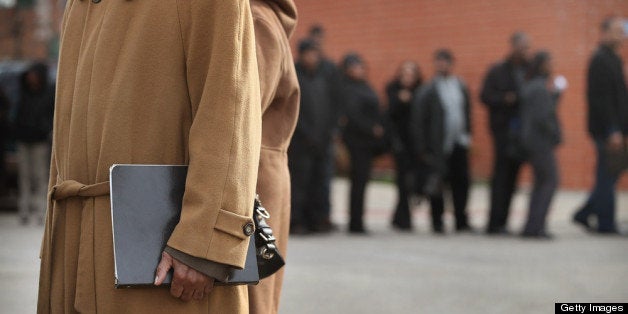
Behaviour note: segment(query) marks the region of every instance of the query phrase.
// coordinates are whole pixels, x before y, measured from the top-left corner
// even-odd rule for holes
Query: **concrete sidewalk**
[[[558,194],[551,213],[549,230],[557,236],[556,240],[538,242],[513,238],[493,238],[478,234],[435,236],[429,232],[429,210],[424,204],[414,210],[416,232],[402,235],[389,229],[389,219],[396,201],[396,194],[393,185],[373,183],[368,188],[366,225],[373,232],[368,237],[349,236],[343,231],[324,236],[294,237],[289,244],[288,263],[281,313],[553,313],[554,302],[628,302],[628,238],[589,235],[570,223],[571,212],[586,199],[586,193],[562,191]],[[0,214],[0,290],[0,313],[35,313],[38,277],[38,254],[42,231],[40,227],[20,227],[15,214]],[[477,228],[484,226],[487,214],[488,192],[485,186],[477,185],[472,191],[470,204],[471,222]],[[335,180],[333,187],[334,221],[345,229],[348,188],[346,180]],[[515,197],[510,229],[518,232],[525,219],[527,196],[525,190]],[[618,219],[623,229],[628,231],[628,192],[619,195]],[[445,221],[451,225],[451,215]]]

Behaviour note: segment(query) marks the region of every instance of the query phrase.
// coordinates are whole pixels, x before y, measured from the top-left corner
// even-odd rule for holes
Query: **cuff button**
[[[243,230],[245,235],[247,236],[251,236],[255,231],[255,227],[253,223],[250,222],[245,225],[244,224]]]

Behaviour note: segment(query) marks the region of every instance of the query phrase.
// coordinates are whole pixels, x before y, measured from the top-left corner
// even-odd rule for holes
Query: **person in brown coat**
[[[253,23],[248,0],[99,1],[69,0],[63,17],[53,139],[49,201],[41,258],[38,305],[39,313],[248,313],[247,286],[213,287],[214,279],[222,279],[227,268],[243,268],[246,257],[259,162],[261,137],[260,89],[255,50]],[[171,236],[156,275],[156,285],[162,282],[167,269],[175,268],[171,288],[151,287],[131,289],[115,289],[109,190],[108,179],[111,164],[189,164],[180,221]],[[188,266],[191,260],[200,261],[202,265]]]
[[[273,230],[280,253],[285,257],[290,225],[290,178],[287,151],[298,118],[299,104],[299,86],[288,40],[296,24],[296,8],[292,0],[251,0],[251,5],[255,28],[262,103],[262,145],[257,188],[261,201],[272,216],[268,221]],[[277,273],[261,281],[258,285],[249,287],[250,312],[263,314],[278,313],[283,276],[283,269]]]

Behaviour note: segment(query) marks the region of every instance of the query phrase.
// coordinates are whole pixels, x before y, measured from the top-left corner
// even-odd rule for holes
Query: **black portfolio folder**
[[[116,288],[153,285],[156,268],[160,260],[162,252],[170,236],[179,220],[188,166],[158,165],[113,165],[110,170],[110,184],[112,223],[114,244],[115,274],[115,282]],[[226,282],[215,282],[218,285],[256,284],[260,280],[257,266],[254,235],[251,235],[245,268],[241,270],[234,269]],[[170,284],[172,273],[172,269],[164,283]]]

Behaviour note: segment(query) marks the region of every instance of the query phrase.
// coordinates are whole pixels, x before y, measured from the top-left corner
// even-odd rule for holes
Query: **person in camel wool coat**
[[[63,18],[53,137],[49,200],[41,257],[38,305],[38,313],[249,313],[248,290],[246,286],[214,287],[214,279],[223,279],[230,268],[242,268],[245,262],[258,172],[261,138],[260,90],[252,15],[249,0],[177,0],[167,1],[69,0]],[[109,190],[107,181],[111,164],[189,164],[180,220],[169,240],[156,273],[156,286],[131,289],[115,289]],[[170,268],[175,270],[172,284],[168,289],[160,285]]]
[[[290,48],[289,39],[296,25],[296,8],[292,0],[250,0],[255,28],[262,106],[262,142],[257,189],[262,203],[272,216],[268,221],[273,230],[279,251],[285,258],[290,224],[290,178],[287,151],[297,122],[299,109],[299,85]],[[283,270],[263,280],[256,286],[249,286],[250,313],[258,314],[278,313],[283,276]]]

